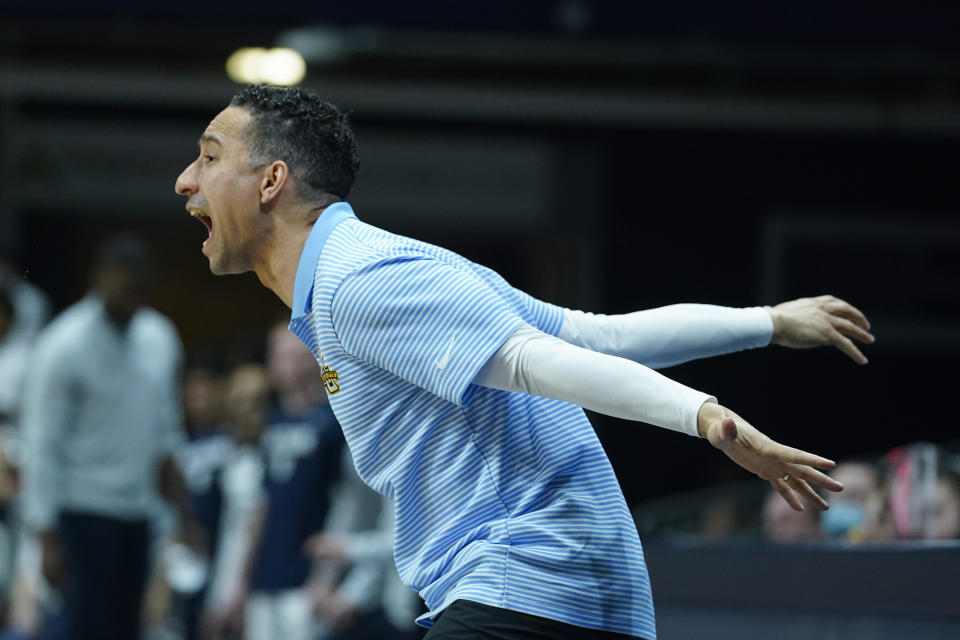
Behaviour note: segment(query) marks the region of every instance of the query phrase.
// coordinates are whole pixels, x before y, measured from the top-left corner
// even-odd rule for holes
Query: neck
[[[123,331],[127,328],[134,312],[123,310],[119,310],[107,303],[105,299],[101,296],[104,312],[106,317],[118,330]]]
[[[306,209],[282,218],[278,217],[278,221],[271,239],[264,259],[254,267],[254,271],[262,284],[275,293],[288,308],[292,308],[296,274],[303,248],[315,222],[322,209]]]

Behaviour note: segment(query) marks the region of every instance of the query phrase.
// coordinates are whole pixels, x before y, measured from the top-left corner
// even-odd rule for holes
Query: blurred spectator
[[[795,511],[782,499],[776,491],[771,490],[767,495],[762,508],[762,529],[765,539],[776,542],[792,543],[797,542],[813,542],[822,540],[819,519],[819,511],[812,508],[807,508],[803,511]]]
[[[246,587],[246,579],[241,579],[241,575],[247,568],[245,564],[252,534],[249,528],[255,512],[262,500],[263,462],[258,443],[267,421],[270,386],[264,365],[251,362],[237,364],[229,374],[224,395],[224,421],[234,443],[222,472],[223,503],[219,526],[220,533],[209,586],[200,623],[201,638],[239,638],[243,636],[246,598],[238,592],[241,586]]]
[[[345,451],[342,476],[325,530],[311,537],[304,548],[316,562],[315,570],[307,589],[314,611],[328,626],[330,640],[377,640],[381,638],[396,640],[411,640],[424,634],[414,622],[422,606],[418,594],[401,583],[393,561],[393,505],[391,501],[375,493],[361,481],[354,468],[349,452]]]
[[[960,480],[955,473],[941,472],[938,477],[935,508],[928,532],[927,539],[960,539]]]
[[[29,357],[30,339],[14,330],[18,317],[11,291],[0,285],[0,437],[12,435],[3,432],[13,427],[22,394],[22,383]]]
[[[714,539],[730,538],[740,534],[745,530],[743,509],[734,499],[726,500],[720,499],[705,505],[700,515],[699,528],[699,534],[705,538]]]
[[[187,440],[177,451],[176,457],[189,491],[192,509],[203,536],[205,553],[202,559],[191,558],[186,549],[171,548],[181,562],[170,562],[168,581],[178,597],[178,609],[183,636],[187,640],[193,640],[198,636],[199,625],[211,573],[210,569],[216,556],[224,505],[223,473],[234,449],[233,439],[223,423],[224,379],[216,364],[211,361],[193,361],[184,374],[183,401]]]
[[[187,512],[171,455],[182,437],[178,381],[182,347],[172,322],[146,306],[152,280],[152,263],[145,243],[134,235],[119,235],[104,244],[97,258],[91,293],[62,313],[39,335],[27,381],[21,426],[26,446],[24,489],[25,521],[40,541],[43,576],[52,584],[62,588],[64,636],[75,639],[137,638],[139,633],[141,606],[147,574],[150,519],[156,511],[158,492],[170,499],[180,499],[178,513]]]
[[[276,400],[261,438],[261,448],[264,459],[264,499],[255,513],[246,564],[236,596],[241,600],[246,599],[246,637],[252,639],[268,638],[311,639],[319,632],[302,589],[310,574],[311,565],[303,550],[306,538],[322,529],[327,513],[331,491],[338,476],[343,440],[340,429],[327,402],[321,371],[312,354],[282,323],[271,330],[267,344],[267,365]]]
[[[19,455],[19,439],[15,431],[15,422],[22,394],[22,383],[28,362],[30,344],[28,340],[16,337],[12,330],[16,320],[16,311],[9,291],[0,285],[0,516],[2,520],[0,527],[0,587],[7,585],[11,572],[6,541],[12,539],[8,509],[17,492]]]
[[[839,462],[829,475],[845,485],[843,492],[831,497],[829,510],[821,514],[821,524],[825,536],[829,539],[855,542],[863,540],[866,535],[866,530],[871,502],[875,500],[880,488],[875,465],[866,460],[852,459]]]
[[[15,320],[10,329],[11,336],[18,338],[31,339],[44,326],[50,315],[50,304],[45,294],[21,275],[20,271],[11,255],[0,250],[0,288],[7,291],[15,311]]]
[[[8,598],[16,578],[16,549],[22,539],[17,500],[23,452],[22,439],[17,428],[23,393],[23,383],[30,360],[30,352],[36,328],[46,319],[46,299],[29,284],[19,284],[12,276],[12,270],[0,256],[0,606],[7,610]],[[26,311],[21,312],[16,303],[15,290],[26,296],[18,305]],[[35,317],[32,322],[25,321],[22,314],[30,312],[32,307]]]
[[[951,539],[960,538],[960,482],[949,454],[936,445],[928,443],[915,443],[907,446],[894,448],[884,457],[881,467],[884,479],[883,499],[876,511],[873,540],[898,539]]]
[[[44,295],[37,289],[19,277],[11,262],[0,253],[0,606],[6,611],[7,598],[16,575],[15,563],[16,541],[21,537],[17,502],[23,446],[17,425],[23,395],[23,383],[27,369],[34,335],[47,318],[49,306]]]

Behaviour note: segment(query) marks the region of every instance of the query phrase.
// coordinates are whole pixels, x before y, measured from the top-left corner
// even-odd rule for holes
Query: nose
[[[197,192],[196,175],[195,169],[196,165],[196,160],[187,166],[176,180],[175,187],[176,193],[180,195],[189,196]]]

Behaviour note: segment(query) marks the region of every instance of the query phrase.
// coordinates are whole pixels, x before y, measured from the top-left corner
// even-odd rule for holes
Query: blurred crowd
[[[634,513],[641,536],[649,541],[659,538],[675,538],[713,540],[762,540],[778,543],[823,543],[849,545],[892,544],[902,541],[943,541],[960,539],[960,448],[947,443],[914,442],[893,448],[883,454],[865,455],[842,460],[827,474],[844,484],[844,489],[841,493],[820,492],[829,503],[829,510],[821,511],[805,503],[804,511],[795,511],[768,484],[754,481],[730,483],[655,499],[636,506]]]
[[[773,491],[765,498],[762,513],[762,532],[766,539],[779,542],[813,542],[826,540],[850,543],[879,543],[903,540],[947,540],[960,539],[960,457],[944,447],[923,441],[893,448],[882,456],[856,458],[840,461],[830,474],[846,487],[840,495],[828,496],[831,508],[823,513],[813,508],[798,512],[791,510]]]
[[[282,319],[262,338],[210,352],[185,353],[171,321],[148,307],[154,271],[148,246],[137,236],[121,235],[107,240],[96,258],[89,294],[52,319],[47,297],[22,277],[13,259],[0,255],[0,613],[0,639],[112,638],[349,640],[422,637],[413,620],[421,612],[418,596],[399,582],[392,561],[392,508],[360,481],[328,403],[321,369]]]

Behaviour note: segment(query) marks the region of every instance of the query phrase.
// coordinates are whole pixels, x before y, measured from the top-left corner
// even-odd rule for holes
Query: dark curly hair
[[[241,89],[232,99],[229,105],[243,108],[250,112],[252,119],[247,141],[250,164],[260,166],[278,160],[286,162],[303,191],[300,195],[308,199],[329,202],[333,197],[342,200],[347,198],[359,168],[359,158],[356,140],[347,115],[335,106],[323,100],[314,92],[307,89],[252,85]]]

